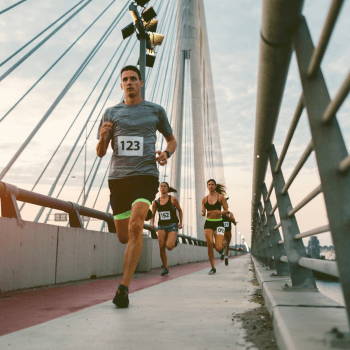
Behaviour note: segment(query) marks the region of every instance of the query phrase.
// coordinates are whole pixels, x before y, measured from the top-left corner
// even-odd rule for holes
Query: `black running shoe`
[[[225,265],[228,266],[228,258],[225,258]]]
[[[177,238],[175,243],[175,247],[177,247],[179,243],[179,239]]]
[[[153,213],[150,208],[149,210],[146,217],[145,221],[149,221],[152,217],[153,215]]]
[[[169,270],[164,268],[163,273],[162,271],[161,276],[169,276]]]
[[[212,268],[208,274],[211,275],[215,274],[216,273],[216,269],[214,268]]]
[[[222,255],[224,251],[224,249],[223,247],[219,253]]]
[[[129,301],[128,296],[129,292],[128,287],[123,285],[119,285],[115,296],[113,300],[113,302],[117,307],[122,308],[127,308],[129,304]]]
[[[221,258],[219,259],[224,260],[224,254],[221,254]]]

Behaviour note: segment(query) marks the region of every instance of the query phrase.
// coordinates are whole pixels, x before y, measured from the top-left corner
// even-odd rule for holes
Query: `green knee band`
[[[140,198],[136,200],[132,203],[132,207],[135,203],[140,202],[142,202],[147,203],[150,207],[152,203],[148,200],[143,198]]]
[[[217,219],[210,219],[208,218],[205,220],[209,221],[218,222],[216,221],[221,221],[222,219],[223,218]]]
[[[128,211],[120,214],[115,215],[114,218],[114,219],[119,220],[127,219],[130,218],[131,214],[131,210]]]

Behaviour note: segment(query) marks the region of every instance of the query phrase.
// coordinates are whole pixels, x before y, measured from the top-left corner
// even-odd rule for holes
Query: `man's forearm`
[[[106,153],[108,148],[109,141],[101,139],[100,139],[98,143],[96,148],[96,152],[98,156],[98,157],[102,158]]]
[[[177,142],[175,139],[170,141],[167,144],[166,151],[170,152],[172,154],[174,153],[177,147]]]

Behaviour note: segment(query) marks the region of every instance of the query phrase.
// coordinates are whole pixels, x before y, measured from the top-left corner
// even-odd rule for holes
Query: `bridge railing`
[[[15,186],[4,182],[0,182],[1,217],[21,219],[20,211],[17,204],[17,200],[36,205],[50,208],[65,212],[68,214],[70,227],[81,228],[85,228],[80,216],[83,216],[98,219],[106,222],[108,226],[108,231],[111,232],[116,233],[113,215],[109,213],[104,212],[89,208],[75,203],[54,198],[19,188]],[[207,246],[207,242],[188,235],[178,234],[181,239],[181,243],[186,244],[202,246]],[[154,230],[151,229],[151,225],[144,223],[144,229],[150,231],[152,239],[157,239],[157,235],[156,232],[158,228],[154,226]],[[237,250],[233,247],[230,247],[230,250]]]
[[[318,44],[315,49],[310,35],[306,20],[301,14],[303,1],[285,1],[273,2],[264,0],[261,36],[257,109],[255,139],[252,205],[252,254],[271,269],[276,269],[277,275],[290,275],[293,287],[297,290],[316,287],[312,270],[338,277],[341,283],[349,320],[350,320],[350,176],[350,158],[336,116],[350,90],[350,72],[346,77],[332,102],[320,67],[320,65],[344,1],[332,1]],[[302,92],[279,158],[273,144],[275,130],[293,49],[295,51],[302,88]],[[283,162],[304,108],[306,109],[311,134],[311,138],[289,178],[285,181],[282,170]],[[314,151],[321,182],[302,201],[293,207],[289,195],[289,188],[310,156]],[[300,232],[295,214],[322,192],[323,193],[329,224],[305,232]],[[301,238],[331,231],[337,261],[331,261],[308,258]],[[264,184],[268,163],[271,169],[272,181],[269,188]],[[273,206],[269,197],[274,189],[277,201]],[[276,221],[275,212],[278,208],[280,222]],[[283,240],[278,229],[282,228]]]

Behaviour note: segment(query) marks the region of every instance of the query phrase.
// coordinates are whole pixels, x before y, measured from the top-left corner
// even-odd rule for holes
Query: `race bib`
[[[118,139],[118,156],[143,156],[143,137],[131,136],[119,136]]]
[[[225,231],[224,227],[217,227],[217,235],[224,235]]]
[[[162,211],[164,212],[159,212],[160,219],[163,220],[170,220],[171,217],[170,212],[171,211]]]
[[[229,222],[224,222],[224,227],[227,228],[229,227]]]

